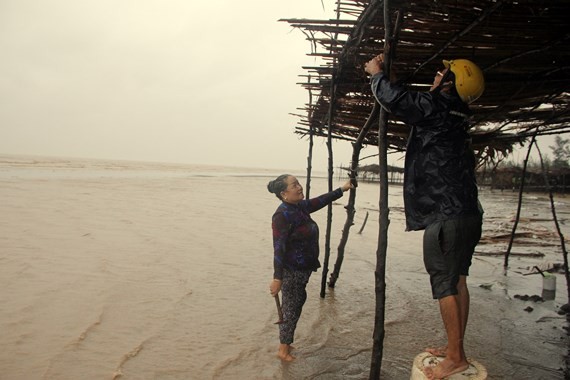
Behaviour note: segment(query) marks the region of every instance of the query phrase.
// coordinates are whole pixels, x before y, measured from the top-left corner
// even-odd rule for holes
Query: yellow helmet
[[[485,88],[485,83],[483,73],[477,65],[466,59],[458,59],[454,60],[443,60],[443,65],[455,74],[455,87],[462,101],[469,104],[478,99],[482,94]]]

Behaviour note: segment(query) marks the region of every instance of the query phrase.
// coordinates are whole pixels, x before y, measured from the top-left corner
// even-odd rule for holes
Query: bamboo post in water
[[[378,136],[379,164],[380,182],[379,209],[380,213],[378,243],[376,256],[377,260],[375,272],[375,317],[370,375],[369,379],[380,379],[383,352],[383,342],[385,334],[384,322],[385,318],[386,284],[385,279],[389,221],[388,194],[388,175],[387,154],[388,146],[387,137],[388,115],[383,107],[380,112]],[[393,35],[389,0],[384,0],[384,18],[385,34],[384,57],[384,73],[390,79],[392,61],[395,54],[395,49],[402,21],[401,12],[397,11],[396,23]]]
[[[358,230],[358,234],[362,234],[364,228],[367,222],[369,214],[369,213],[367,210],[364,221],[359,231]]]
[[[308,117],[309,123],[309,144],[307,160],[307,174],[305,191],[305,195],[308,200],[310,197],[310,190],[312,167],[312,157],[314,142],[314,129],[312,121],[312,92],[309,85],[309,113]],[[311,83],[311,77],[309,74],[308,82]]]
[[[328,159],[328,190],[329,192],[333,190],[333,160],[332,137],[332,126],[334,115],[336,99],[336,78],[337,56],[333,60],[333,72],[331,77],[328,119],[328,132],[327,137]],[[324,299],[326,292],[326,280],[328,273],[328,269],[330,254],[330,247],[332,224],[332,204],[329,204],[327,208],[327,221],[325,241],[325,255],[323,264],[323,268],[320,297]],[[340,0],[337,4],[336,15],[338,21],[340,17],[340,11],[341,3]],[[335,33],[334,40],[336,41],[339,33]]]
[[[537,149],[540,161],[542,171],[545,182],[545,185],[548,190],[551,209],[555,226],[559,237],[561,242],[561,246],[564,266],[564,273],[566,281],[567,289],[567,303],[570,304],[570,277],[568,265],[568,253],[565,244],[565,240],[559,225],[553,198],[553,192],[548,179],[547,171],[545,167],[543,159],[540,148],[535,140],[534,142]]]
[[[313,132],[313,127],[311,124],[309,134],[309,147],[307,159],[307,175],[306,180],[305,195],[308,200],[310,197],[311,175],[312,173],[312,160],[313,146],[314,144],[313,139],[314,141]]]
[[[538,132],[538,126],[533,135],[525,158],[523,164],[523,168],[519,191],[517,211],[510,238],[508,246],[505,254],[504,263],[504,267],[505,275],[508,268],[508,262],[514,239],[516,231],[520,217],[522,202],[525,180],[529,158],[530,154]]]
[[[347,214],[340,242],[338,248],[336,261],[329,280],[329,287],[334,288],[337,280],[339,276],[344,257],[345,249],[348,240],[350,228],[354,223],[355,209],[356,187],[350,190],[348,203],[345,207]],[[357,139],[353,144],[353,149],[351,162],[349,172],[349,176],[352,182],[356,185],[357,172],[360,154],[362,148],[363,142],[365,138],[378,116],[380,108],[379,104],[375,102],[372,112],[361,130]]]
[[[327,139],[328,157],[328,192],[332,191],[333,171],[333,160],[332,137],[332,123],[334,111],[335,95],[336,88],[335,79],[335,74],[333,73],[331,80],[331,90],[328,120],[328,135]],[[330,240],[332,225],[332,204],[329,204],[327,208],[327,220],[325,242],[325,251],[322,276],[320,297],[324,299],[326,292],[326,280],[328,273],[328,269],[330,254]]]

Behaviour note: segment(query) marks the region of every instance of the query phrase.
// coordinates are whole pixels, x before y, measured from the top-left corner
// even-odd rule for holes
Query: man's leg
[[[455,295],[451,295],[440,299],[439,302],[440,310],[447,336],[448,343],[447,347],[446,358],[451,360],[456,363],[466,362],[463,346],[463,328],[461,316],[461,309],[459,299],[459,297]]]
[[[459,281],[457,287],[458,292],[457,299],[459,309],[461,325],[461,335],[460,339],[463,340],[465,335],[466,327],[468,320],[470,301],[470,297],[466,282],[467,276],[459,276]],[[426,348],[425,352],[426,351],[436,356],[445,357],[447,354],[447,345],[442,347],[434,347]],[[441,308],[441,299],[440,302],[440,310]]]
[[[467,286],[466,282],[467,276],[460,275],[457,287],[458,293],[458,297],[460,312],[461,317],[462,329],[461,339],[464,339],[467,324],[469,315],[470,299],[470,295]]]
[[[458,295],[451,295],[439,299],[440,310],[447,336],[447,344],[446,357],[435,367],[428,367],[423,370],[428,379],[442,379],[456,373],[466,370],[470,366],[466,359],[463,344],[463,337],[464,327],[462,323],[462,317],[460,303]]]
[[[425,368],[424,372],[429,380],[441,379],[463,371],[469,367],[464,350],[463,341],[469,310],[469,295],[466,284],[466,273],[463,267],[468,267],[470,263],[464,260],[463,219],[445,221],[438,225],[428,226],[424,234],[424,263],[429,274],[434,298],[438,298],[442,320],[447,334],[447,346],[442,349],[432,349],[432,351],[438,351],[444,358],[437,366]]]

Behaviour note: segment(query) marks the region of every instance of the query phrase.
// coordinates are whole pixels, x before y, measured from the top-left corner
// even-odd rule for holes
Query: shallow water
[[[350,236],[341,275],[334,290],[327,288],[326,298],[320,299],[321,270],[312,276],[308,289],[309,297],[296,333],[296,361],[287,365],[274,358],[278,342],[275,305],[267,290],[272,274],[271,216],[279,201],[264,188],[268,180],[281,173],[266,170],[105,161],[9,158],[0,156],[0,272],[0,370],[1,379],[368,379],[374,318],[374,275],[378,218],[378,187],[364,182],[358,187],[356,220]],[[517,294],[541,294],[541,279],[538,275],[522,276],[533,266],[562,260],[555,238],[540,236],[545,246],[514,246],[513,252],[543,251],[545,258],[511,257],[509,275],[503,275],[503,257],[480,256],[475,259],[471,279],[472,309],[466,345],[468,353],[486,366],[492,379],[561,378],[568,345],[564,319],[555,313],[567,300],[564,278],[558,274],[556,300],[538,304],[513,298]],[[428,279],[421,259],[421,232],[403,232],[401,187],[390,187],[390,224],[387,274],[386,335],[384,342],[383,379],[408,379],[413,359],[427,345],[444,341],[437,305],[431,298]],[[482,202],[485,209],[485,235],[511,229],[518,194],[482,192]],[[550,210],[547,198],[526,195],[520,229],[534,231],[553,230],[552,222],[533,222],[548,217]],[[331,271],[345,216],[346,196],[333,204]],[[567,235],[568,201],[557,198],[557,209]],[[326,228],[326,209],[314,215],[324,240]],[[312,195],[326,191],[326,181],[319,177],[312,183]],[[492,252],[507,248],[500,244],[478,246],[478,251]],[[362,234],[357,234],[368,210],[370,216]],[[321,243],[321,263],[325,249]]]

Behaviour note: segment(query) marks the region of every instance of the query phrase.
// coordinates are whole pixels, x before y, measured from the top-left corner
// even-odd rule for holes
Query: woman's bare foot
[[[286,344],[280,344],[277,356],[282,360],[287,362],[291,362],[296,358],[290,354],[291,348],[292,348],[290,345]]]
[[[467,361],[458,363],[456,363],[447,358],[442,361],[435,367],[427,367],[423,369],[424,373],[429,380],[436,380],[443,379],[457,373],[463,372],[469,368],[469,364]]]
[[[295,357],[290,354],[282,354],[280,351],[277,356],[283,361],[288,362],[293,362],[291,361],[295,360]]]
[[[447,346],[443,346],[439,347],[429,347],[424,350],[424,351],[429,353],[435,356],[440,357],[446,357],[447,351]]]

